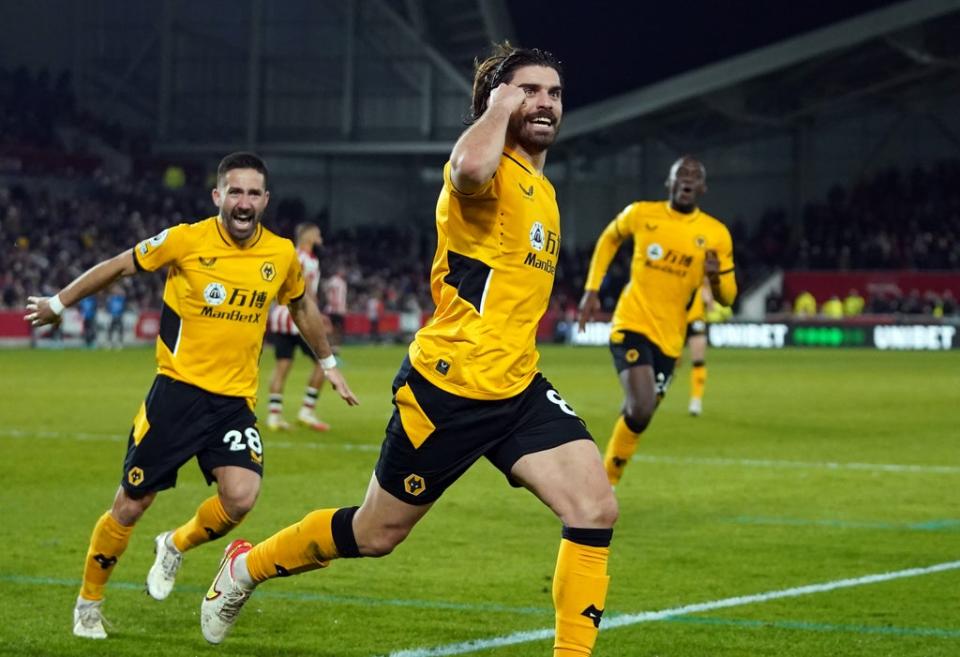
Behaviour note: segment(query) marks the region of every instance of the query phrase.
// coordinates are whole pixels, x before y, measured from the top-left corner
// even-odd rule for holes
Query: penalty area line
[[[960,560],[928,566],[874,574],[819,583],[687,605],[656,611],[617,615],[605,620],[600,628],[604,631],[644,623],[664,620],[674,617],[782,599],[791,598],[901,579],[921,576],[960,569]],[[418,648],[390,652],[386,657],[446,657],[513,645],[548,639],[554,636],[554,628],[544,628],[535,630],[523,631],[501,636],[455,643],[429,648]]]

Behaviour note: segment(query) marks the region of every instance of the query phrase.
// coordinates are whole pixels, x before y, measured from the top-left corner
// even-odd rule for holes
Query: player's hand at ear
[[[328,381],[341,398],[351,406],[359,405],[359,401],[349,387],[344,377],[338,368],[332,368],[324,372]]]

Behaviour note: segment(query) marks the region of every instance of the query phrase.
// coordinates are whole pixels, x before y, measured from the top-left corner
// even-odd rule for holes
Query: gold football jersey
[[[560,248],[559,212],[553,185],[514,150],[506,149],[493,179],[474,194],[462,194],[452,184],[449,162],[444,168],[444,183],[436,208],[438,245],[431,271],[431,290],[436,309],[430,321],[418,331],[409,351],[412,364],[433,384],[453,394],[473,399],[503,399],[519,394],[537,373],[536,330],[549,304]]]
[[[192,224],[178,224],[138,244],[134,249],[134,258],[138,269],[152,271],[168,265],[156,355],[159,373],[191,384],[213,393],[254,399],[258,384],[259,361],[270,306],[274,298],[283,305],[302,296],[306,287],[293,243],[260,226],[248,245],[237,246],[215,216]]]
[[[697,296],[704,277],[704,262],[707,249],[717,251],[721,275],[728,275],[732,281],[734,267],[732,239],[726,227],[718,220],[698,209],[689,214],[673,211],[667,201],[653,202],[642,201],[629,204],[607,227],[596,244],[585,289],[597,290],[619,245],[630,237],[634,242],[630,279],[621,294],[613,316],[612,334],[625,330],[642,334],[655,343],[668,357],[678,357],[682,351],[689,307]]]
[[[701,286],[693,296],[687,311],[687,325],[695,321],[704,321],[706,313],[702,288]]]

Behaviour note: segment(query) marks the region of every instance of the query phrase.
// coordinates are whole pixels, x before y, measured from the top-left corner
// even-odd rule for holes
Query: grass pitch
[[[712,350],[704,416],[686,416],[688,370],[683,366],[617,491],[622,510],[612,546],[610,595],[595,655],[600,657],[841,656],[954,657],[960,653],[960,430],[960,354],[821,350],[752,351]],[[105,643],[73,638],[69,629],[89,532],[109,504],[120,476],[127,429],[153,377],[153,349],[132,349],[120,352],[0,351],[0,444],[4,458],[0,503],[0,654],[153,657],[187,655],[365,657],[398,654],[416,657],[468,654],[518,657],[551,655],[549,639],[526,640],[516,633],[552,628],[551,579],[559,537],[559,522],[527,492],[511,489],[495,469],[482,460],[448,492],[394,554],[384,559],[341,561],[322,571],[268,583],[257,591],[225,645],[210,648],[199,635],[198,606],[219,561],[224,540],[187,553],[176,590],[166,602],[156,603],[142,592],[155,534],[181,523],[210,492],[193,463],[183,468],[177,488],[162,494],[141,521],[108,586],[105,613],[114,625]],[[360,503],[374,464],[390,408],[390,383],[404,351],[390,346],[347,348],[344,371],[363,405],[351,410],[326,390],[319,407],[332,432],[265,434],[266,475],[260,502],[235,535],[259,541],[316,508]],[[604,445],[620,405],[620,390],[606,349],[545,347],[541,364],[546,375]],[[309,369],[301,357],[287,385],[287,417],[295,413]],[[263,358],[265,382],[273,360],[268,351]],[[941,572],[903,570],[947,564]],[[902,576],[870,583],[866,575]],[[473,640],[476,651],[452,645]]]

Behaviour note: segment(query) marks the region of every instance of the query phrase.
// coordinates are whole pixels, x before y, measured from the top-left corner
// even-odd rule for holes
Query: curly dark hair
[[[469,126],[479,119],[486,110],[490,92],[502,83],[509,83],[515,70],[525,66],[540,66],[552,68],[558,72],[562,86],[563,82],[562,63],[550,52],[535,48],[531,49],[515,47],[507,41],[493,45],[493,53],[484,60],[475,59],[475,73],[473,85],[471,114],[463,121]]]

